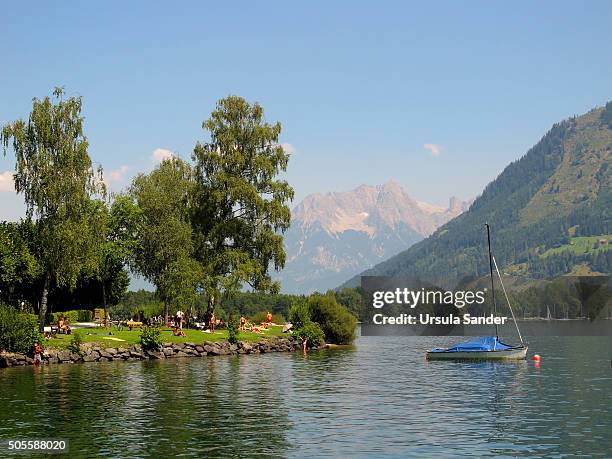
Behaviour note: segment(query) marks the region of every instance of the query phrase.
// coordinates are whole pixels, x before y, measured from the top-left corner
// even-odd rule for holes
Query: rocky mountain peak
[[[336,285],[337,281],[398,253],[431,233],[441,225],[462,212],[467,204],[454,196],[448,208],[416,200],[410,196],[397,180],[392,179],[385,183],[374,186],[363,184],[350,191],[319,193],[309,195],[296,205],[292,213],[292,226],[285,235],[287,258],[286,267],[279,276],[285,291],[303,293],[316,289],[321,290]]]

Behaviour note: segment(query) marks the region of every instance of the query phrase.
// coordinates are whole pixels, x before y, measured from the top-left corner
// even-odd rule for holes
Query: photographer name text
[[[504,325],[508,319],[506,316],[494,316],[493,314],[482,316],[473,316],[469,314],[457,315],[450,314],[450,315],[441,317],[424,313],[420,314],[402,314],[395,316],[387,316],[379,313],[373,316],[373,323],[376,325]]]

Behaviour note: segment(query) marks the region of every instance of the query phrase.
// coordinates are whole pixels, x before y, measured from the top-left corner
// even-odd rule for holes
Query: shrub
[[[93,319],[93,312],[94,311],[81,309],[82,310],[78,310],[78,321],[81,322],[91,322]]]
[[[83,342],[83,339],[80,331],[77,330],[77,331],[72,332],[70,341],[67,347],[70,352],[77,354],[81,354],[81,346]]]
[[[316,323],[309,320],[301,324],[301,326],[293,331],[293,335],[297,338],[302,341],[307,340],[307,347],[313,347],[318,345],[324,342],[324,333],[320,326]]]
[[[319,324],[324,332],[326,341],[331,343],[340,344],[349,344],[353,342],[355,336],[357,321],[354,315],[349,312],[345,307],[337,303],[333,295],[326,295],[314,294],[308,298],[307,304],[311,320]]]
[[[140,342],[144,350],[155,350],[161,348],[162,342],[161,331],[159,327],[145,326],[142,330],[140,336]]]
[[[255,324],[259,324],[267,321],[267,315],[268,311],[266,310],[264,311],[260,311],[251,316],[250,320]],[[276,324],[283,324],[286,322],[285,317],[280,314],[273,314],[272,318],[272,322]]]
[[[289,313],[289,321],[297,328],[301,327],[305,323],[311,321],[310,313],[308,305],[306,302],[300,302],[295,304],[290,308]]]
[[[294,327],[292,332],[295,337],[301,341],[307,340],[307,346],[311,348],[324,342],[324,333],[319,324],[315,323],[311,319],[309,307],[306,302],[301,302],[293,305],[289,312],[290,321]]]
[[[229,335],[227,340],[232,344],[236,344],[238,341],[239,323],[239,319],[235,313],[231,313],[228,320],[227,325]]]
[[[70,310],[61,312],[57,312],[51,313],[51,323],[57,323],[61,317],[65,317],[69,323],[82,322],[91,322],[93,319],[93,312],[89,310],[80,309],[82,310]]]
[[[9,306],[0,305],[0,350],[5,350],[11,352],[25,353],[26,354],[31,352],[35,343],[41,341],[40,333],[38,331],[38,326],[36,316],[29,314],[19,312]]]

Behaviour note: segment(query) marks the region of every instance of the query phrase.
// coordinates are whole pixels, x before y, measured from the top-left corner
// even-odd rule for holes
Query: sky
[[[122,191],[136,173],[150,171],[159,160],[171,153],[188,160],[196,142],[207,140],[201,126],[219,99],[234,93],[263,106],[267,121],[282,123],[281,141],[292,155],[286,177],[296,190],[296,202],[312,192],[347,191],[363,183],[373,185],[396,179],[415,198],[445,206],[452,195],[465,199],[476,197],[508,164],[523,155],[556,122],[612,101],[612,2],[489,2],[358,2],[151,2],[25,2],[5,3],[0,18],[0,125],[28,115],[33,97],[49,96],[54,86],[64,86],[68,95],[82,95],[92,161],[103,166],[111,191]],[[0,220],[18,219],[24,212],[22,199],[14,193],[11,176],[15,160],[10,152],[0,159]]]

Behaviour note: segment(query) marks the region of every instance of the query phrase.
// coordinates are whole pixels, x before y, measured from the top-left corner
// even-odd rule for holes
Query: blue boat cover
[[[503,343],[494,336],[486,336],[484,337],[479,337],[473,340],[458,344],[449,348],[444,349],[442,348],[435,348],[430,352],[475,352],[490,351],[511,349],[513,347]]]

